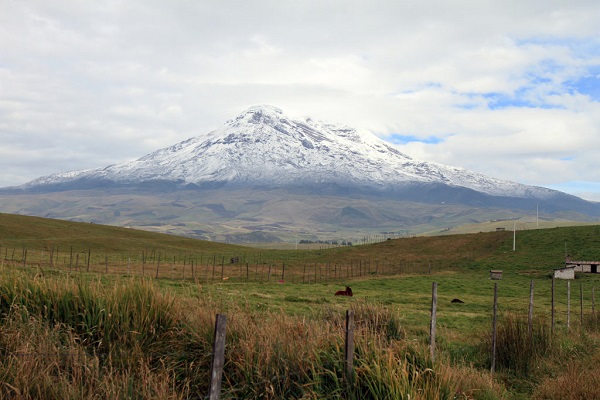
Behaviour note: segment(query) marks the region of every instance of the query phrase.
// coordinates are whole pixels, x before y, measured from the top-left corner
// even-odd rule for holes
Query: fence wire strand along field
[[[444,269],[446,265],[443,260],[434,258],[386,259],[356,259],[345,262],[314,262],[272,257],[267,259],[259,252],[252,254],[179,254],[175,255],[156,251],[143,251],[133,254],[112,255],[96,254],[89,250],[75,251],[71,248],[63,252],[54,247],[49,250],[36,251],[4,247],[2,266],[37,268],[42,275],[45,271],[52,271],[74,273],[91,273],[146,277],[159,279],[188,280],[206,282],[227,280],[261,282],[275,281],[297,283],[315,283],[333,280],[348,279],[375,276],[387,276],[405,274],[430,274],[434,271]]]

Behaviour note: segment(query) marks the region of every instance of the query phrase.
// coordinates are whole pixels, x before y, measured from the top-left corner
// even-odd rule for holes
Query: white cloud
[[[595,1],[407,1],[323,1],[282,2],[273,0],[206,2],[187,0],[176,2],[110,1],[104,2],[28,1],[0,0],[0,49],[0,137],[3,143],[0,165],[0,186],[20,184],[46,173],[101,166],[138,157],[159,148],[211,130],[252,104],[274,104],[293,114],[303,114],[368,129],[384,137],[394,134],[443,139],[436,143],[411,142],[401,147],[414,157],[464,167],[498,177],[544,186],[562,185],[574,193],[579,190],[568,182],[600,182],[595,170],[600,146],[598,97],[578,91],[577,81],[598,73],[600,66],[600,38],[597,33],[600,10]],[[598,186],[587,186],[584,192],[593,194]]]

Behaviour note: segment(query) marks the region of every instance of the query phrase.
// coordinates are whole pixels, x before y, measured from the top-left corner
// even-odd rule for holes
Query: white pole
[[[516,249],[516,221],[514,222],[513,231],[513,253]]]

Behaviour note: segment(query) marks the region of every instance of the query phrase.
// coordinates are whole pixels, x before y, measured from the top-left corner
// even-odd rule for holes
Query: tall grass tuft
[[[28,371],[22,367],[32,363],[47,371],[46,383],[32,386],[23,384],[29,379],[24,378],[16,388],[31,387],[22,396],[34,398],[86,398],[87,394],[63,397],[53,393],[39,394],[39,388],[48,386],[57,391],[60,385],[51,385],[55,375],[65,378],[64,386],[72,390],[85,391],[84,387],[97,387],[89,382],[72,379],[76,370],[70,363],[85,371],[78,375],[95,377],[102,387],[96,391],[147,393],[138,382],[144,382],[143,377],[152,378],[144,387],[156,393],[185,393],[189,388],[206,387],[207,381],[201,370],[208,369],[209,358],[200,355],[210,353],[210,343],[187,329],[187,320],[183,304],[175,301],[175,297],[161,292],[150,282],[125,280],[118,284],[105,286],[99,282],[87,282],[70,279],[32,279],[24,274],[5,273],[0,282],[0,306],[2,338],[11,337],[10,331],[20,332],[13,344],[3,343],[1,349],[11,362],[1,364],[7,376],[20,376],[15,366],[24,374]],[[30,381],[40,383],[41,378]],[[35,332],[24,336],[23,332]]]
[[[389,308],[378,303],[362,300],[358,300],[350,305],[355,315],[355,324],[357,329],[363,329],[375,335],[380,335],[389,340],[400,340],[406,338],[406,331],[402,326],[401,319],[398,313]],[[340,328],[345,326],[344,313],[339,309],[332,307],[325,307],[319,315],[325,320]]]
[[[227,362],[224,373],[231,393],[235,398],[263,399],[300,398],[317,390],[335,390],[338,385],[337,375],[341,376],[341,371],[322,375],[322,365],[342,365],[342,354],[339,350],[342,346],[340,332],[334,330],[332,325],[313,320],[296,318],[280,313],[273,313],[259,317],[243,310],[239,310],[233,314],[228,323],[228,334],[231,339],[227,351]]]
[[[175,382],[169,369],[163,366],[153,366],[144,358],[138,358],[127,366],[117,365],[109,358],[103,361],[96,355],[91,355],[70,327],[60,323],[51,325],[36,316],[30,315],[23,307],[15,305],[3,317],[0,327],[0,350],[2,354],[0,373],[2,380],[0,387],[0,398],[48,399],[157,398],[184,399],[188,396]]]
[[[600,399],[600,376],[595,371],[600,360],[599,355],[595,354],[590,357],[572,357],[566,365],[562,365],[560,369],[550,377],[545,378],[536,388],[531,397],[533,399],[546,399],[550,400],[569,399]]]
[[[600,332],[600,313],[596,313],[584,315],[586,316],[583,318],[583,329],[588,332],[593,332],[597,333]]]
[[[526,318],[519,317],[513,314],[508,314],[499,321],[497,332],[496,361],[496,365],[499,370],[502,369],[521,375],[525,375],[529,374],[539,360],[548,356],[551,351],[555,348],[553,338],[549,324],[544,319],[534,318],[531,333],[529,331],[528,322]],[[491,336],[486,336],[482,350],[491,355]]]

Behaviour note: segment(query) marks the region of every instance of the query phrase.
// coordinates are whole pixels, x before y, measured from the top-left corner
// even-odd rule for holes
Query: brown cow
[[[342,291],[342,290],[336,292],[335,295],[336,296],[347,296],[352,297],[353,295],[352,289],[348,286],[346,286],[346,289]]]

